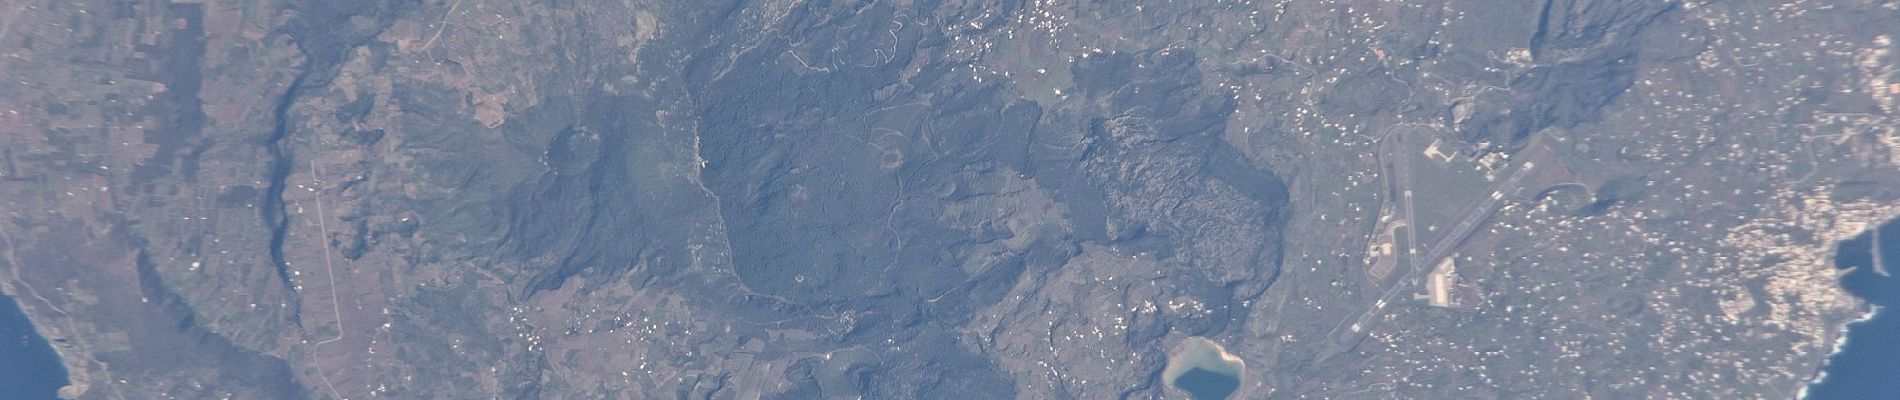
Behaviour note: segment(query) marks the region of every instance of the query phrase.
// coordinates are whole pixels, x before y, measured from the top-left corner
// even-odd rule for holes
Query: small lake
[[[1878,243],[1874,243],[1875,235],[1866,234],[1840,244],[1835,262],[1841,268],[1858,268],[1842,278],[1841,285],[1845,290],[1875,306],[1878,311],[1870,319],[1850,324],[1845,333],[1845,344],[1832,355],[1823,369],[1825,378],[1808,386],[1807,400],[1890,399],[1900,392],[1900,311],[1900,277],[1882,276],[1875,271],[1873,251],[1878,247],[1880,259],[1888,273],[1900,273],[1900,221],[1889,221],[1878,228]]]
[[[1205,338],[1193,337],[1182,342],[1169,357],[1167,365],[1163,372],[1164,379],[1169,385],[1186,393],[1194,400],[1222,400],[1230,397],[1241,387],[1241,379],[1245,366],[1243,361],[1227,352],[1219,344]]]
[[[0,295],[0,398],[39,399],[53,399],[60,388],[68,384],[68,377],[60,360],[49,343],[39,335],[12,297]]]
[[[1237,377],[1200,368],[1194,368],[1175,378],[1173,386],[1187,392],[1196,400],[1219,400],[1229,398],[1239,387],[1240,381]]]

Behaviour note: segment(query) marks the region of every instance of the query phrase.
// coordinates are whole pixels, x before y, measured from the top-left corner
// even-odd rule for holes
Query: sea
[[[13,298],[5,295],[0,295],[0,399],[55,399],[58,389],[69,383],[67,372],[49,342],[39,335]]]
[[[1900,273],[1900,220],[1885,222],[1878,229],[1878,234],[1866,234],[1841,243],[1834,261],[1838,267],[1854,269],[1842,278],[1841,285],[1845,290],[1871,304],[1872,310],[1868,317],[1850,324],[1835,353],[1830,356],[1815,381],[1807,387],[1805,399],[1824,400],[1900,399],[1900,276],[1892,276]],[[1890,274],[1884,277],[1874,269],[1876,248],[1881,253],[1878,259]]]

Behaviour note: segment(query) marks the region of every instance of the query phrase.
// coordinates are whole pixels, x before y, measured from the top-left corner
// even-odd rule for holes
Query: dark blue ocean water
[[[1842,278],[1841,285],[1850,293],[1876,306],[1880,310],[1871,319],[1851,324],[1846,331],[1847,344],[1827,360],[1825,380],[1809,386],[1808,398],[1818,400],[1900,399],[1900,276],[1881,276],[1873,268],[1873,237],[1868,234],[1842,243],[1836,257],[1836,264],[1844,268],[1859,267]],[[1900,275],[1900,221],[1890,221],[1879,227],[1881,260],[1888,272]]]
[[[53,399],[59,388],[68,384],[68,376],[57,356],[48,342],[38,334],[12,297],[0,295],[0,399]]]

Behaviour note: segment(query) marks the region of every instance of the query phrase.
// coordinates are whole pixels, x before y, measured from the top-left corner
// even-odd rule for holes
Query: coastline
[[[57,309],[58,317],[46,312],[43,308],[56,307],[20,278],[16,271],[7,271],[9,275],[0,280],[0,293],[12,297],[35,332],[46,340],[59,359],[67,379],[66,385],[57,390],[59,398],[72,399],[85,395],[90,390],[90,352],[84,349],[83,341],[68,331],[72,323],[70,316]],[[64,327],[52,322],[56,318],[62,320]],[[18,264],[8,263],[16,268]]]
[[[1836,324],[1832,330],[1834,336],[1829,352],[1822,356],[1818,364],[1813,368],[1814,372],[1809,375],[1809,379],[1803,381],[1797,390],[1794,399],[1799,400],[1805,400],[1809,398],[1809,388],[1824,382],[1828,376],[1826,371],[1831,359],[1842,352],[1849,341],[1847,333],[1853,326],[1871,320],[1879,314],[1883,308],[1878,305],[1861,299],[1862,306],[1865,310],[1860,316],[1840,324]]]
[[[1880,278],[1890,279],[1889,271],[1885,267],[1886,260],[1881,256],[1886,249],[1882,242],[1881,231],[1900,224],[1900,217],[1890,217],[1878,220],[1862,234],[1850,239],[1830,241],[1827,247],[1836,253],[1835,263],[1839,264],[1844,242],[1861,238],[1868,240],[1868,265],[1837,265],[1834,287],[1852,296],[1860,313],[1858,317],[1833,325],[1830,329],[1833,339],[1829,350],[1814,367],[1814,371],[1796,392],[1794,399],[1805,400],[1810,398],[1810,389],[1827,381],[1829,375],[1827,370],[1836,356],[1842,354],[1850,343],[1849,332],[1858,325],[1875,320],[1886,308],[1872,300],[1851,292],[1847,280],[1865,268]]]

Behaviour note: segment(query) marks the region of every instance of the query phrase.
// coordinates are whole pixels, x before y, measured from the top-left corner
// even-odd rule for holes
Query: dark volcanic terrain
[[[1041,399],[1190,398],[1164,370],[1188,346],[1210,361],[1189,380],[1233,398],[1791,398],[1809,380],[1861,303],[1835,285],[1834,245],[1900,213],[1900,4],[1890,2],[1524,1],[810,0],[806,1],[404,0],[78,2],[14,0],[0,13],[0,282],[60,354],[72,381],[60,394],[68,398]]]

